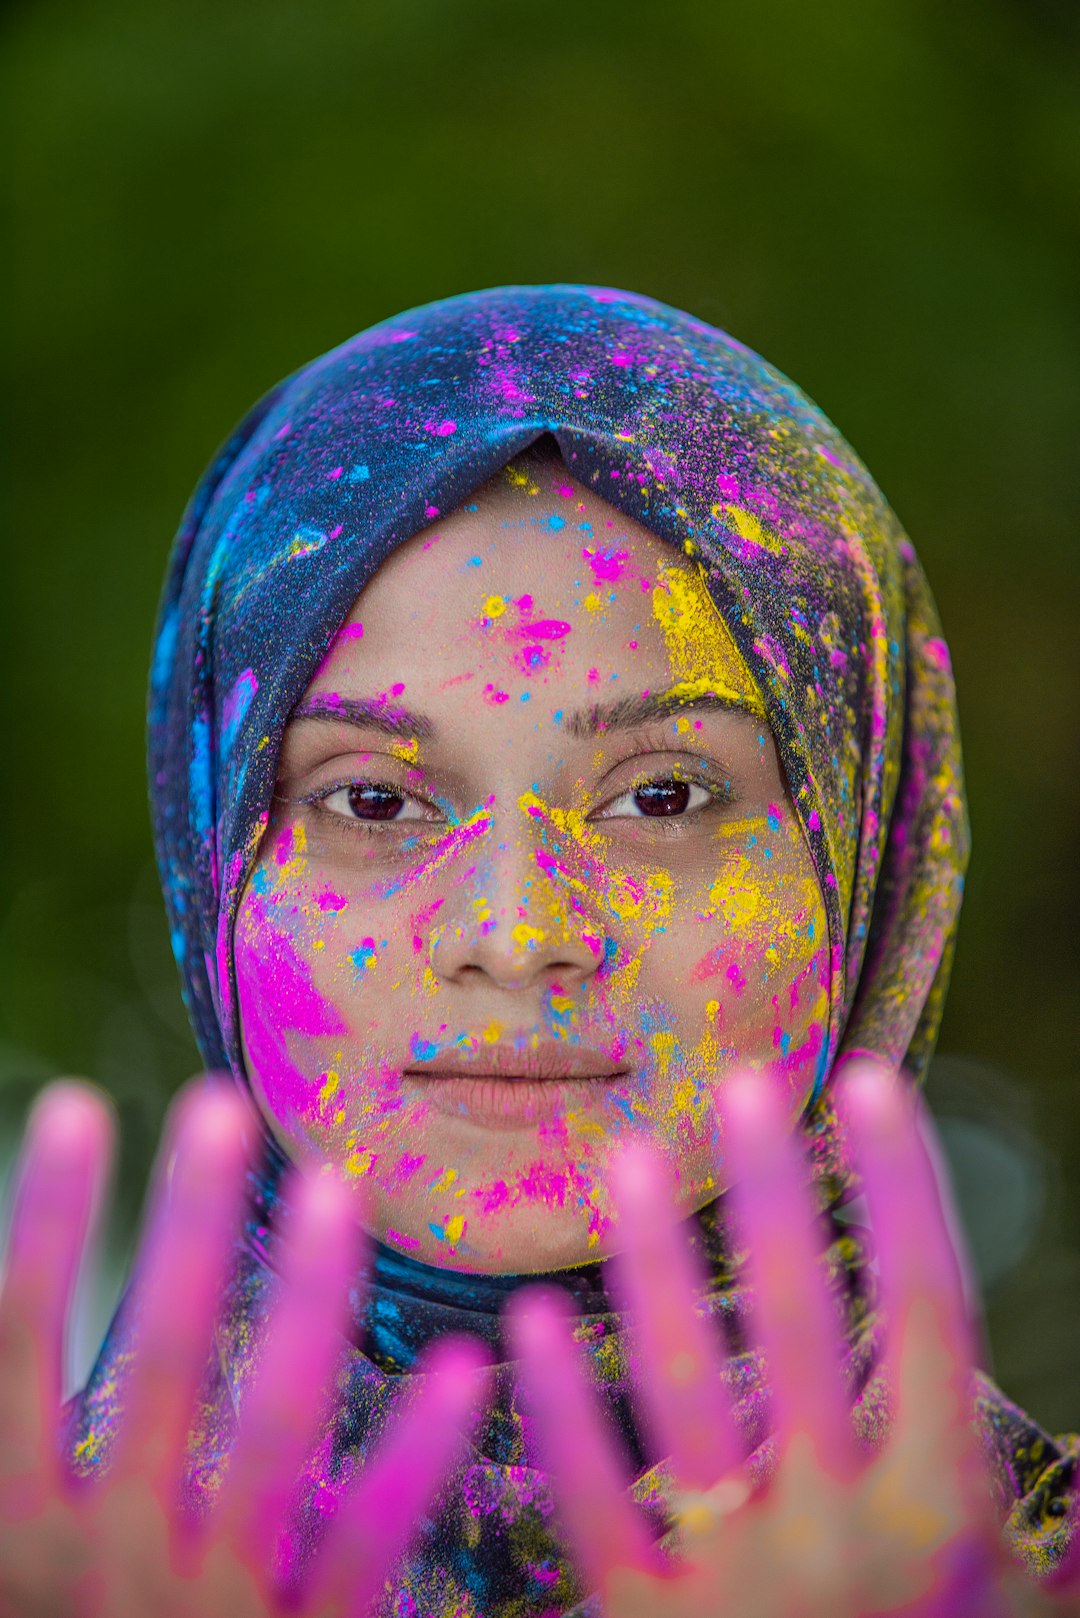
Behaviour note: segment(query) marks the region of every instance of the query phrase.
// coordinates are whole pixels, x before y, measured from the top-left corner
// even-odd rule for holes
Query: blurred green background
[[[60,1070],[91,1074],[117,1097],[125,1138],[117,1232],[129,1229],[169,1093],[194,1066],[153,873],[143,777],[143,693],[152,621],[169,541],[196,476],[241,412],[280,376],[377,319],[431,298],[497,283],[581,280],[643,290],[723,326],[799,380],[861,451],[916,540],[937,594],[958,673],[976,846],[953,985],[931,1084],[985,1282],[996,1374],[1050,1428],[1080,1425],[1080,1086],[1077,1079],[1078,719],[1077,639],[1080,375],[1080,9],[1070,0],[753,0],[589,0],[538,7],[493,0],[186,0],[182,6],[131,0],[25,0],[6,7],[12,344],[5,427],[10,527],[4,553],[3,652],[8,660],[0,959],[0,1127],[9,1144],[34,1087]]]

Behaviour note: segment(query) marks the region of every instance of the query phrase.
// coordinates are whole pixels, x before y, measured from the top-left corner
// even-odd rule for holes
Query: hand
[[[200,1086],[181,1097],[172,1117],[151,1198],[152,1211],[136,1268],[138,1339],[114,1461],[103,1481],[76,1485],[63,1463],[57,1438],[62,1352],[74,1285],[105,1182],[113,1142],[112,1118],[102,1098],[89,1087],[64,1082],[49,1087],[34,1105],[20,1162],[0,1309],[0,1618],[262,1618],[288,1610],[335,1618],[364,1612],[454,1459],[477,1388],[483,1350],[468,1340],[448,1340],[427,1361],[432,1375],[331,1527],[309,1589],[284,1592],[273,1573],[293,1484],[317,1431],[340,1342],[349,1280],[355,1275],[357,1234],[349,1196],[332,1177],[296,1181],[285,1278],[221,1494],[207,1522],[198,1524],[180,1507],[178,1486],[194,1399],[207,1362],[215,1310],[241,1208],[248,1110],[239,1094]]]
[[[723,1086],[719,1099],[723,1149],[734,1188],[730,1196],[749,1250],[758,1340],[767,1360],[775,1417],[778,1465],[767,1488],[752,1491],[723,1383],[714,1330],[693,1308],[699,1278],[674,1221],[663,1173],[656,1159],[637,1151],[621,1158],[616,1187],[624,1252],[618,1260],[642,1378],[642,1420],[674,1473],[680,1561],[660,1557],[626,1491],[626,1478],[580,1369],[557,1294],[530,1289],[515,1304],[511,1327],[567,1537],[587,1587],[600,1592],[606,1618],[861,1618],[878,1613],[907,1618],[993,1618],[1080,1613],[1080,1555],[1075,1537],[1068,1567],[1040,1586],[1013,1564],[1003,1545],[969,1411],[972,1344],[961,1279],[925,1137],[928,1127],[917,1098],[885,1071],[866,1063],[849,1070],[840,1097],[870,1206],[888,1334],[884,1362],[893,1412],[889,1438],[873,1457],[859,1451],[840,1388],[838,1324],[820,1274],[801,1157],[764,1078],[740,1075]]]

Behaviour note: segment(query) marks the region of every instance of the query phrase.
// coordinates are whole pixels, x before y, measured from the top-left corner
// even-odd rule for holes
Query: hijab
[[[283,729],[362,589],[394,548],[454,509],[520,452],[550,434],[572,476],[695,564],[761,694],[826,902],[829,932],[830,1033],[804,1126],[825,1208],[835,1210],[849,1182],[829,1093],[839,1061],[868,1052],[921,1078],[931,1053],[948,977],[969,843],[952,670],[935,607],[915,550],[864,466],[822,412],[774,367],[718,329],[650,298],[587,285],[501,287],[441,300],[385,320],[289,375],[256,403],[215,456],[190,499],[175,540],[157,623],[149,696],[149,774],[156,851],[184,997],[205,1063],[246,1081],[238,1027],[232,928],[267,823]],[[471,1440],[468,1457],[385,1594],[389,1614],[468,1612],[482,1618],[568,1612],[582,1596],[550,1526],[551,1498],[517,1410],[512,1364],[499,1365],[497,1395]],[[498,1309],[517,1277],[456,1277],[377,1246],[342,1373],[336,1409],[301,1486],[294,1537],[297,1558],[311,1553],[321,1522],[408,1387],[415,1351],[438,1332],[466,1327],[499,1346]],[[209,1499],[223,1470],[273,1277],[273,1244],[288,1212],[279,1194],[281,1158],[271,1144],[257,1172],[190,1458],[192,1501]],[[665,1532],[663,1460],[645,1454],[632,1418],[628,1363],[600,1264],[558,1275],[575,1300],[578,1337],[597,1386],[635,1456],[634,1493]],[[746,1303],[719,1203],[691,1222],[711,1276],[704,1304],[726,1336],[729,1384],[753,1469],[769,1470],[769,1395],[742,1329]],[[845,1373],[856,1422],[870,1442],[882,1423],[873,1381],[875,1321],[858,1239],[836,1220],[829,1226],[824,1261],[849,1325]],[[85,1471],[103,1462],[122,1403],[120,1367],[131,1332],[123,1304],[87,1388],[72,1413],[71,1446]]]

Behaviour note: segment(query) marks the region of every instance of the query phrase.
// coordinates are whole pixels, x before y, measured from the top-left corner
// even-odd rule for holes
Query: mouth
[[[521,1051],[504,1046],[491,1048],[468,1058],[455,1059],[449,1052],[430,1064],[416,1065],[402,1072],[402,1086],[412,1098],[449,1117],[469,1121],[487,1128],[519,1129],[551,1120],[560,1115],[596,1106],[629,1078],[629,1068],[619,1066],[598,1051],[547,1044]]]

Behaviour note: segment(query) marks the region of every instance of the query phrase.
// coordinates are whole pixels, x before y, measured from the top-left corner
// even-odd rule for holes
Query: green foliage
[[[11,493],[2,643],[11,665],[5,743],[0,1101],[10,1121],[41,1078],[60,1069],[91,1073],[118,1096],[127,1145],[122,1184],[132,1206],[168,1095],[193,1065],[153,878],[143,778],[143,691],[152,619],[169,540],[197,474],[243,409],[283,374],[380,317],[434,297],[489,284],[577,279],[643,290],[722,325],[794,376],[838,423],[873,469],[918,544],[938,597],[959,676],[976,852],[942,1047],[1013,1072],[1033,1096],[1034,1126],[1075,1181],[1080,1163],[1080,1093],[1076,1087],[1077,971],[1076,600],[1080,559],[1075,439],[1080,410],[1077,289],[1080,162],[1080,28],[1075,7],[1050,1],[799,0],[587,0],[530,8],[500,0],[188,0],[182,5],[42,0],[7,10],[13,347],[7,427]],[[1080,1409],[1080,1366],[1063,1383],[1052,1322],[1076,1312],[1076,1205],[1063,1194],[1028,1279],[1074,1287],[1031,1337],[993,1316],[1001,1372],[1049,1420]]]

